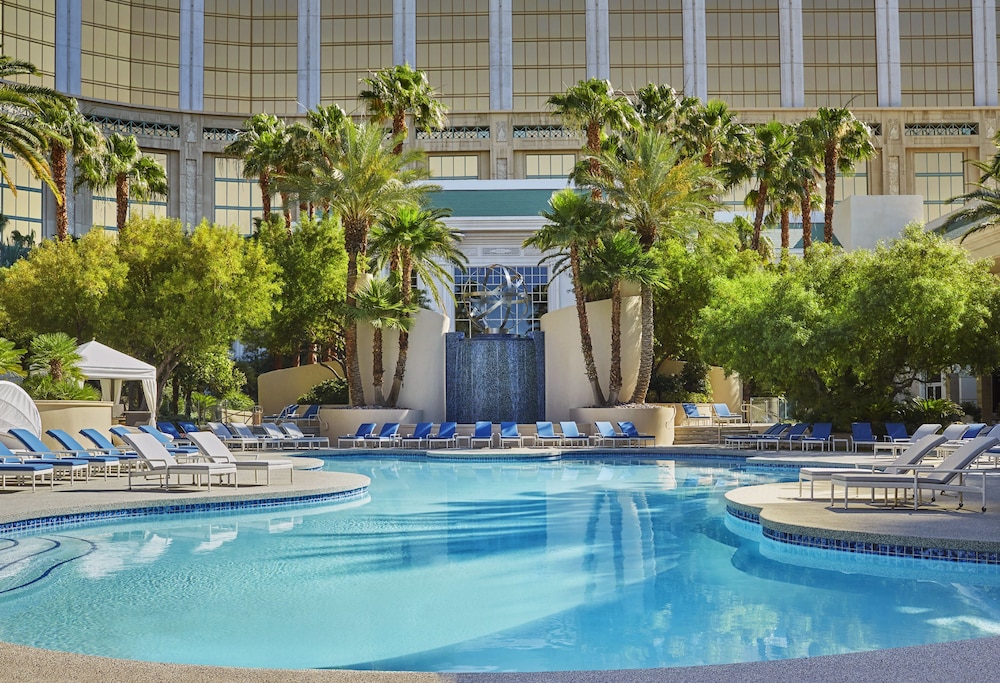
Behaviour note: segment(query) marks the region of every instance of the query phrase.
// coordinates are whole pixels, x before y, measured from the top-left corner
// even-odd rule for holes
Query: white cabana
[[[8,381],[0,381],[0,432],[6,432],[14,428],[26,429],[36,436],[41,436],[41,418],[38,410],[33,400],[19,385]]]
[[[100,343],[95,340],[80,345],[77,350],[83,360],[77,366],[87,379],[99,380],[102,388],[102,399],[106,401],[118,402],[121,392],[122,382],[126,380],[136,380],[141,382],[146,401],[150,411],[152,421],[155,417],[157,406],[156,370],[153,366]]]

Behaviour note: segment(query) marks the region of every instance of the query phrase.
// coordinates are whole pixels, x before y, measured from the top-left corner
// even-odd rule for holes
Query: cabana
[[[8,381],[0,381],[0,433],[5,433],[14,428],[20,428],[29,431],[36,436],[41,436],[41,418],[38,410],[33,400],[19,385]],[[10,442],[4,442],[21,449],[20,444],[11,438]]]
[[[102,400],[117,403],[121,394],[122,382],[128,380],[140,380],[147,405],[150,411],[150,424],[154,421],[158,404],[157,399],[156,368],[151,365],[100,343],[95,340],[80,345],[77,350],[82,359],[78,365],[79,369],[87,379],[100,381],[102,392]]]

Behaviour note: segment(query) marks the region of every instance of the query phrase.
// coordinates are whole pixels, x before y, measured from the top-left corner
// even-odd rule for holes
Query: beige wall
[[[61,429],[82,442],[86,441],[79,434],[79,430],[85,428],[95,428],[105,432],[112,426],[112,413],[113,403],[101,401],[35,400],[41,419],[42,440],[52,449],[59,450],[63,448],[56,440],[45,433],[48,429]]]
[[[838,203],[834,219],[835,233],[846,251],[874,248],[879,241],[894,239],[898,238],[904,227],[911,222],[924,222],[924,209],[922,197],[918,195],[878,196],[853,195]]]
[[[546,313],[541,320],[541,330],[545,332],[546,392],[546,419],[554,421],[570,419],[570,408],[594,406],[593,393],[584,371],[583,355],[580,344],[580,334],[575,305]],[[621,396],[626,401],[633,392],[638,371],[641,322],[640,297],[626,297],[623,304],[622,319],[622,372],[624,380]],[[603,392],[607,391],[610,363],[611,301],[604,300],[587,304],[588,313],[598,375]]]
[[[311,364],[263,373],[258,378],[258,402],[266,416],[276,414],[287,405],[298,402],[298,398],[316,385],[335,376],[329,369],[318,364]],[[339,364],[331,363],[335,368],[340,369]]]

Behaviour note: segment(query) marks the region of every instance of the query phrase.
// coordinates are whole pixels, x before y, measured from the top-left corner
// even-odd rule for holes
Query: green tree
[[[823,164],[825,184],[824,231],[824,243],[833,244],[833,227],[837,172],[850,175],[858,162],[873,158],[876,152],[872,139],[872,132],[865,123],[857,119],[851,111],[845,108],[834,108],[820,107],[810,129],[823,150]]]
[[[379,126],[368,124],[359,126],[347,121],[341,135],[333,139],[317,136],[320,153],[314,160],[309,175],[291,179],[306,197],[321,199],[340,217],[344,230],[344,243],[347,254],[346,305],[348,309],[355,307],[359,270],[366,265],[370,229],[379,221],[397,211],[400,207],[419,204],[427,192],[435,190],[436,186],[415,182],[427,178],[427,171],[421,163],[424,157],[420,150],[410,150],[397,154],[387,147],[383,130]],[[356,325],[348,323],[344,335],[346,362],[352,405],[365,405],[358,355]],[[396,138],[388,142],[395,148]]]
[[[234,141],[225,147],[224,153],[241,158],[244,162],[243,177],[250,179],[256,179],[260,188],[263,211],[263,219],[267,220],[271,213],[273,189],[272,182],[284,154],[287,141],[287,132],[284,123],[273,114],[259,113],[244,122],[243,129]]]
[[[670,235],[689,240],[699,233],[710,233],[721,229],[710,219],[717,204],[713,198],[721,186],[716,175],[699,160],[680,157],[678,150],[667,137],[653,131],[639,130],[636,136],[625,136],[616,151],[601,153],[601,174],[588,177],[587,184],[598,189],[606,200],[618,208],[626,225],[635,231],[644,250],[649,251],[660,238]],[[652,289],[644,285],[641,290],[642,302],[642,338],[638,380],[631,402],[644,403],[652,373],[654,353]]]
[[[80,159],[81,181],[100,191],[114,188],[116,201],[116,226],[120,233],[124,230],[128,214],[130,199],[145,201],[153,197],[166,197],[168,190],[166,170],[152,158],[144,156],[134,135],[125,136],[115,133],[105,139],[105,149],[102,153]]]
[[[48,185],[61,201],[62,195],[58,195],[58,189],[52,178],[49,166],[44,155],[46,133],[38,118],[43,105],[66,100],[65,96],[42,86],[16,81],[20,77],[40,75],[35,66],[29,62],[0,54],[0,146],[29,167],[36,177]],[[16,195],[16,187],[7,167],[6,158],[0,154],[0,175],[10,188],[12,193]]]
[[[797,190],[799,201],[799,213],[802,223],[803,252],[807,253],[812,244],[812,210],[818,207],[821,199],[817,194],[819,172],[824,152],[824,148],[815,129],[818,125],[817,119],[806,119],[796,124],[792,153],[785,171],[785,178],[791,183],[797,177],[800,185]]]
[[[406,306],[416,302],[412,290],[412,278],[414,274],[429,287],[432,297],[440,308],[444,308],[440,290],[434,283],[447,284],[449,291],[454,280],[451,268],[458,267],[464,270],[467,259],[458,247],[463,235],[445,224],[442,219],[451,215],[450,209],[428,209],[410,205],[400,207],[395,213],[385,216],[372,230],[370,248],[376,268],[389,268],[399,286],[401,302]],[[397,404],[404,379],[408,355],[409,329],[400,329],[398,355],[392,383],[386,404],[393,407]]]
[[[77,340],[62,332],[37,335],[30,343],[31,354],[29,367],[32,373],[22,384],[26,391],[36,400],[66,399],[83,400],[95,400],[99,398],[99,392],[92,387],[82,384],[85,377],[78,366],[82,358],[77,351]]]
[[[668,85],[649,84],[641,88],[636,95],[634,106],[640,121],[645,128],[653,130],[670,135],[677,135],[680,124],[696,110],[700,107],[701,103],[697,97],[685,97],[678,95],[674,89]]]
[[[691,158],[699,158],[706,167],[712,168],[746,156],[752,133],[749,128],[738,122],[736,115],[722,100],[710,100],[700,106],[693,106],[686,110],[678,125],[678,136],[682,155]]]
[[[391,120],[395,154],[401,154],[408,132],[406,117],[410,113],[415,127],[426,130],[441,128],[445,125],[447,108],[439,100],[435,91],[430,85],[425,72],[404,64],[384,68],[363,79],[367,88],[361,91],[359,98],[366,107],[373,123],[380,124]]]
[[[727,168],[731,181],[735,184],[753,180],[754,186],[746,198],[746,205],[754,210],[752,249],[759,251],[761,246],[761,232],[770,199],[769,193],[772,187],[781,183],[785,169],[789,162],[793,146],[793,136],[790,128],[778,121],[771,121],[765,124],[754,127],[748,153],[728,164]],[[787,245],[787,231],[785,232],[783,247]]]
[[[718,279],[711,304],[703,310],[697,333],[704,359],[788,397],[802,419],[837,422],[843,429],[851,420],[885,418],[872,412],[891,406],[896,394],[904,394],[920,373],[932,374],[957,365],[987,373],[1000,364],[1000,285],[985,262],[971,262],[963,249],[910,225],[901,238],[887,246],[845,253],[826,246],[816,247],[808,260],[792,259],[785,269],[760,269],[732,280]]]
[[[586,148],[589,154],[589,174],[596,175],[600,172],[600,155],[602,135],[606,127],[616,130],[627,130],[637,121],[635,110],[628,98],[623,95],[616,95],[609,81],[596,78],[586,80],[582,80],[567,89],[565,93],[553,95],[547,100],[547,104],[553,107],[554,113],[570,126],[584,131],[586,136]],[[593,188],[593,192],[599,192],[599,188]]]
[[[418,308],[415,304],[403,302],[398,287],[386,278],[380,277],[372,277],[357,291],[354,306],[348,310],[348,315],[353,324],[364,323],[373,326],[373,376],[374,404],[378,406],[387,406],[383,390],[384,369],[383,352],[383,330],[407,331],[412,324],[413,316]]]
[[[9,340],[0,337],[0,375],[9,375],[24,376],[25,374],[21,362],[26,350],[22,348],[16,348],[16,344]]]
[[[49,160],[53,181],[60,198],[56,208],[56,237],[60,240],[68,240],[68,218],[65,200],[67,193],[67,179],[70,153],[74,159],[83,159],[97,154],[103,139],[100,129],[81,114],[75,98],[67,101],[55,100],[43,102],[40,108],[39,121],[45,134],[45,139],[49,153]]]
[[[568,188],[552,194],[549,203],[549,208],[541,213],[547,223],[523,243],[525,247],[534,247],[547,254],[541,260],[554,260],[553,277],[566,270],[570,270],[580,334],[585,373],[592,389],[595,405],[604,405],[606,401],[597,372],[583,283],[581,275],[582,254],[592,248],[601,234],[610,231],[616,215],[615,208]]]
[[[590,251],[583,277],[592,283],[611,284],[611,347],[608,392],[605,405],[613,406],[619,403],[623,383],[622,360],[621,317],[623,299],[622,284],[626,281],[635,283],[646,289],[664,286],[663,271],[655,255],[644,249],[635,233],[628,230],[620,230],[602,238],[598,238],[595,248]],[[643,391],[643,399],[648,389],[648,385]]]

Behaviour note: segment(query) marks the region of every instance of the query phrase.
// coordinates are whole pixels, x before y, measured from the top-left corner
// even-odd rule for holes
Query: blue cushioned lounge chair
[[[501,422],[499,439],[501,448],[506,447],[508,444],[513,445],[515,442],[519,448],[523,446],[523,438],[519,432],[517,422]]]
[[[910,438],[904,423],[887,422],[885,423],[886,437],[888,441],[906,441]]]
[[[366,446],[370,444],[380,448],[384,445],[391,447],[396,445],[399,438],[398,433],[399,427],[399,423],[391,422],[389,423],[384,423],[378,434],[368,437],[364,440]]]
[[[175,444],[172,438],[155,427],[151,425],[138,425],[139,430],[152,436],[158,441],[170,452],[177,455],[183,455],[196,454],[198,451],[197,447],[189,444]],[[124,440],[124,435],[133,433],[125,427],[112,427],[111,431]]]
[[[622,432],[628,438],[629,446],[633,441],[640,447],[645,444],[654,445],[655,436],[647,434],[641,434],[632,421],[619,421],[618,424]]]
[[[435,448],[439,443],[444,447],[453,447],[457,445],[456,435],[457,427],[457,422],[443,422],[438,425],[438,430],[436,434],[429,434],[427,439],[428,449]]]
[[[562,441],[563,445],[574,445],[589,446],[591,442],[591,437],[580,432],[576,421],[560,421],[560,426],[562,433]]]
[[[416,424],[412,433],[399,439],[400,446],[404,448],[414,447],[419,448],[428,440],[433,428],[433,422],[421,422]]]
[[[27,450],[44,458],[48,461],[55,459],[64,459],[68,457],[79,462],[84,462],[88,464],[88,478],[92,469],[100,468],[106,480],[110,470],[114,468],[116,476],[120,474],[119,459],[115,456],[91,454],[84,448],[77,450],[68,449],[60,451],[54,451],[30,431],[19,428],[12,428],[8,433],[13,436],[24,445]],[[51,429],[48,433],[52,436]],[[61,430],[56,430],[64,434]]]
[[[470,439],[470,448],[476,448],[478,444],[485,444],[485,447],[492,448],[493,440],[493,423],[489,421],[477,421],[475,425],[474,431]]]
[[[819,445],[822,451],[832,447],[831,437],[832,435],[832,423],[817,423],[812,426],[809,435],[804,435],[799,439],[800,445],[802,450],[811,449],[813,445]]]
[[[54,467],[54,471],[64,476],[68,475],[71,487],[77,472],[82,473],[84,480],[88,480],[90,463],[85,459],[55,456],[48,447],[43,445],[43,450],[39,451],[27,446],[23,439],[17,438],[27,450],[23,453],[13,453],[6,444],[0,441],[0,456],[20,459],[24,462],[38,464],[48,464]],[[10,430],[11,434],[16,437],[15,431],[24,431],[22,430]],[[27,433],[37,440],[31,432]]]
[[[616,431],[611,422],[607,421],[595,421],[595,425],[597,433],[600,439],[599,445],[610,445],[613,447],[620,444],[629,445],[630,441],[628,436],[622,433]]]
[[[92,443],[99,452],[118,457],[120,462],[133,469],[138,466],[140,459],[136,452],[116,446],[108,436],[96,429],[92,428],[85,428],[80,430],[80,434]]]
[[[32,491],[36,491],[36,484],[39,480],[44,484],[46,475],[50,484],[50,488],[54,488],[54,465],[36,462],[23,462],[19,457],[11,455],[10,456],[0,455],[0,489],[6,489],[8,479],[12,479],[16,483],[31,480]],[[9,454],[9,449],[0,442]]]
[[[857,452],[860,446],[870,446],[874,450],[874,446],[880,442],[873,434],[871,422],[854,422],[852,425],[852,437],[851,439],[853,451]]]
[[[791,447],[792,443],[800,441],[809,427],[810,423],[798,423],[790,425],[788,429],[778,434],[763,436],[755,442],[758,449],[768,448],[771,444],[775,445],[776,450],[780,450],[781,444],[786,443]]]
[[[354,435],[345,435],[338,438],[338,448],[343,448],[345,441],[351,447],[360,446],[364,446],[366,438],[374,437],[375,422],[367,422],[360,424]]]
[[[563,437],[555,434],[552,421],[536,421],[536,430],[535,441],[537,445],[547,444],[556,445],[561,445],[563,442]]]
[[[712,416],[703,414],[700,411],[698,405],[691,403],[682,403],[682,407],[685,413],[685,424],[689,424],[694,420],[707,420],[710,425],[712,421]]]
[[[72,436],[63,430],[59,429],[49,429],[46,433],[57,441],[68,454],[75,458],[84,459],[91,463],[92,468],[97,467],[102,469],[106,480],[109,469],[113,468],[117,477],[121,475],[121,460],[117,456],[105,453],[97,453],[81,444]]]
[[[741,414],[731,412],[727,404],[723,403],[714,403],[713,407],[716,422],[731,423],[735,423],[742,424],[744,420]]]
[[[753,446],[760,438],[776,436],[790,429],[791,423],[779,423],[774,424],[769,427],[762,433],[755,433],[727,436],[724,441],[724,445],[729,446],[734,446],[739,449],[746,445]]]

